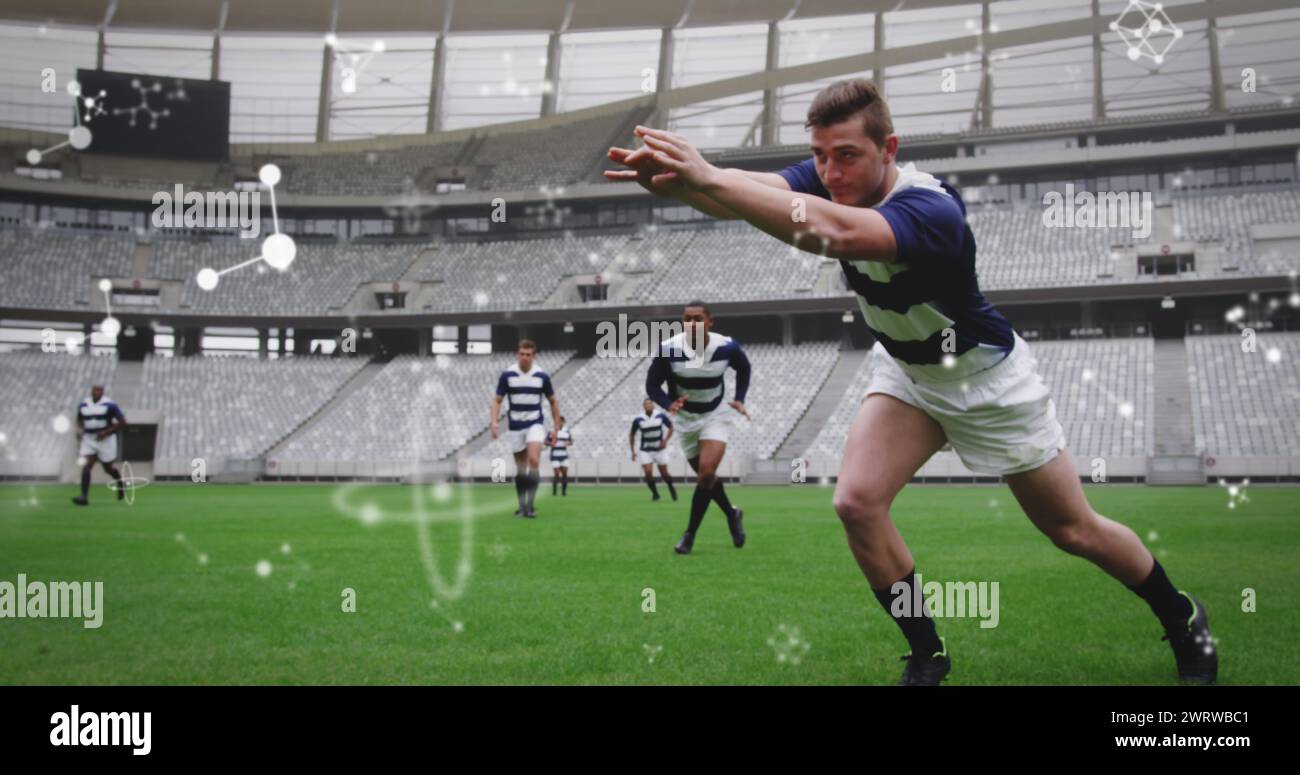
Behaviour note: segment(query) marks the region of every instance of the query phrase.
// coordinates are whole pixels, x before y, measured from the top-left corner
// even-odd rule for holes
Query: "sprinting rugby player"
[[[533,341],[525,339],[518,342],[516,367],[504,370],[500,375],[491,407],[491,437],[495,440],[499,435],[499,415],[503,397],[508,397],[508,440],[516,465],[515,483],[519,505],[516,516],[535,518],[534,501],[540,478],[539,471],[541,446],[548,438],[544,423],[543,408],[543,396],[549,401],[552,417],[561,417],[549,374],[535,366],[536,346]]]
[[[742,524],[743,511],[738,507],[733,507],[717,474],[735,418],[739,415],[749,418],[744,402],[750,382],[751,366],[739,343],[728,337],[711,332],[713,322],[709,308],[701,301],[691,301],[683,311],[684,331],[661,344],[659,354],[653,359],[647,375],[646,392],[653,401],[676,417],[675,430],[686,458],[697,475],[697,485],[692,498],[688,527],[674,550],[683,555],[691,552],[697,531],[711,500],[715,501],[726,516],[734,547],[743,547],[746,537]],[[724,373],[729,366],[736,371],[735,396],[726,407],[722,406],[725,390]]]
[[[87,506],[92,472],[97,461],[113,480],[118,500],[124,500],[125,490],[120,473],[113,464],[117,460],[119,450],[118,435],[127,425],[126,418],[118,405],[110,399],[105,397],[103,385],[93,385],[90,398],[83,400],[78,407],[76,421],[79,432],[79,456],[82,460],[80,496],[71,499],[76,505]]]
[[[569,449],[573,444],[572,432],[568,429],[564,416],[559,418],[548,442],[551,446],[550,455],[550,463],[553,471],[552,488],[552,494],[557,495],[557,484],[561,487],[561,494],[567,496],[569,460],[570,455]]]
[[[894,497],[926,460],[948,444],[973,471],[1002,475],[1029,519],[1063,551],[1088,559],[1147,602],[1170,640],[1180,679],[1204,684],[1216,680],[1218,659],[1203,604],[1171,583],[1161,565],[1132,530],[1095,512],[1087,501],[1050,396],[1027,345],[978,289],[975,268],[976,247],[959,192],[928,174],[895,164],[898,142],[887,105],[869,80],[857,79],[833,83],[815,96],[807,114],[812,158],[773,174],[712,167],[681,135],[638,126],[646,147],[634,151],[610,148],[610,158],[631,168],[606,173],[613,180],[636,180],[655,194],[671,196],[717,217],[743,219],[779,240],[838,259],[875,341],[873,379],[848,435],[833,502],[854,557],[886,611],[916,582],[914,559],[889,516]],[[950,658],[927,610],[914,617],[894,616],[911,647],[901,684],[937,685],[950,670]],[[801,202],[805,220],[796,222],[791,213]]]
[[[643,414],[638,415],[633,419],[628,439],[633,461],[642,466],[644,479],[652,494],[652,501],[657,501],[661,499],[655,483],[654,467],[656,463],[673,500],[678,500],[673,480],[668,470],[669,455],[667,444],[673,434],[673,423],[665,412],[658,409],[652,399],[646,398],[643,403]],[[636,438],[640,433],[640,447],[637,447]]]

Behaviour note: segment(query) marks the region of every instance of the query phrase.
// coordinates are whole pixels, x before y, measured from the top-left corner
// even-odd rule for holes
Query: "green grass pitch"
[[[544,481],[537,521],[513,518],[513,485],[480,485],[441,493],[456,505],[469,495],[479,516],[467,522],[437,520],[425,527],[447,584],[466,561],[469,578],[460,598],[437,597],[425,572],[408,487],[367,485],[348,492],[348,502],[381,519],[368,525],[334,507],[337,485],[154,485],[139,489],[134,506],[116,503],[105,488],[95,487],[89,509],[71,505],[72,486],[0,486],[0,581],[100,580],[104,583],[104,620],[99,630],[68,619],[0,619],[0,684],[666,683],[875,684],[896,682],[905,642],[876,602],[851,559],[826,486],[728,487],[733,500],[745,508],[750,545],[734,550],[716,506],[707,515],[693,555],[681,558],[671,551],[686,522],[687,499],[651,503],[645,487],[575,485],[567,498],[552,498]],[[1173,684],[1173,658],[1144,602],[1089,564],[1058,551],[1027,522],[1003,487],[909,487],[893,512],[926,580],[999,582],[999,625],[985,630],[976,618],[938,620],[955,665],[948,684]],[[1174,582],[1205,600],[1221,653],[1221,684],[1297,684],[1300,677],[1300,488],[1258,486],[1232,511],[1224,488],[1154,488],[1092,484],[1087,491],[1096,509],[1129,525],[1157,552]],[[773,644],[795,627],[805,648],[799,660],[778,661]],[[356,592],[356,612],[342,611],[345,587]],[[1245,588],[1255,590],[1257,611],[1242,611]],[[645,588],[654,589],[655,612],[642,611]],[[459,557],[466,523],[473,534],[469,552]],[[430,502],[439,515],[458,513],[446,503]],[[261,561],[271,563],[269,576],[255,572]]]

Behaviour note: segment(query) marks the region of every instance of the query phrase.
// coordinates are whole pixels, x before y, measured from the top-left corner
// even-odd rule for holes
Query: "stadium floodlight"
[[[1171,296],[1165,296],[1161,302],[1161,309],[1174,309],[1176,305],[1175,299]]]

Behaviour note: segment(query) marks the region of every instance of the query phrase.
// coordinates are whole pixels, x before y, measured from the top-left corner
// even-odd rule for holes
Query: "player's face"
[[[813,127],[811,134],[811,147],[818,175],[834,202],[852,206],[870,206],[881,200],[886,192],[880,190],[885,179],[886,171],[894,162],[898,143],[896,135],[887,136],[883,148],[866,135],[863,119],[860,115],[827,127]]]
[[[104,391],[101,386],[93,386],[91,391],[91,395],[92,401],[98,402],[102,398]]]
[[[646,415],[651,415],[654,404],[651,400],[648,399],[643,402],[643,409]]]
[[[702,307],[686,307],[683,314],[683,323],[686,336],[693,349],[700,347],[706,340],[707,333],[711,329],[712,319]]]
[[[517,351],[517,362],[520,369],[524,371],[531,370],[535,354],[535,350],[522,348]]]

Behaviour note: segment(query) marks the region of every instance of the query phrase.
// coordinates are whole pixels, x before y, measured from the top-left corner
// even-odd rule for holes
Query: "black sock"
[[[663,474],[663,478],[672,498],[676,501],[676,493],[673,480],[671,476],[667,474]]]
[[[652,475],[647,475],[643,478],[646,484],[654,496],[658,496],[656,485],[654,479]]]
[[[105,466],[105,470],[109,474],[115,485],[118,499],[124,499],[124,489],[123,489],[121,476],[119,472],[115,467],[109,466]]]
[[[944,647],[938,636],[934,621],[921,595],[921,612],[914,610],[914,603],[918,597],[913,594],[913,588],[917,581],[914,568],[897,583],[884,590],[873,590],[877,600],[898,625],[911,648],[913,654],[930,655],[943,651]],[[900,612],[913,614],[908,616],[895,616],[893,605],[895,600],[902,597],[905,602],[900,602]],[[895,587],[900,590],[895,594]]]
[[[91,478],[91,471],[89,467],[85,467],[82,471],[81,480],[81,498],[87,498],[89,490]]]
[[[718,479],[712,491],[713,499],[729,518],[733,512],[733,508],[725,491],[722,480]]]
[[[562,494],[567,496],[568,476],[566,471],[562,478]]]
[[[521,512],[526,510],[526,473],[522,472],[517,472],[514,480],[516,489],[519,508]]]
[[[1189,600],[1176,589],[1168,579],[1162,566],[1158,561],[1153,559],[1153,568],[1145,580],[1129,588],[1146,602],[1166,630],[1186,629],[1187,621],[1194,611]]]
[[[538,470],[530,470],[527,475],[526,482],[526,494],[527,506],[530,511],[533,509],[536,493],[538,489],[540,481],[540,476]]]
[[[698,483],[693,494],[688,532],[693,535],[696,533],[709,506],[712,499],[712,494],[710,489],[709,489]]]
[[[552,478],[552,492],[553,496],[557,494],[557,491],[559,480],[558,478]]]

